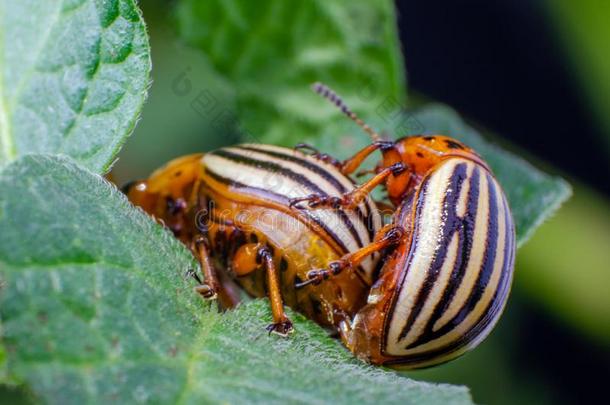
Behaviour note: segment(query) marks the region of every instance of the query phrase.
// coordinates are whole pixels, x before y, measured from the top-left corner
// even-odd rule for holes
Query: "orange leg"
[[[297,145],[295,149],[305,152],[309,152],[310,155],[318,159],[331,164],[338,168],[343,174],[348,175],[352,174],[375,150],[386,150],[394,147],[394,142],[390,141],[376,141],[357,152],[355,155],[341,162],[337,159],[325,153],[321,153],[314,147],[308,144],[302,143]]]
[[[382,141],[378,141],[371,144],[362,149],[353,156],[347,159],[341,163],[340,169],[343,174],[348,175],[352,174],[357,168],[361,166],[364,161],[375,151],[379,149],[383,150],[390,147],[394,145],[393,142]]]
[[[293,331],[292,323],[286,315],[284,311],[281,291],[279,277],[270,249],[265,245],[261,244],[250,243],[241,246],[235,254],[232,260],[232,269],[237,276],[244,276],[256,270],[262,266],[265,268],[267,279],[268,292],[274,323],[268,326],[267,330],[281,336],[286,336]]]
[[[383,183],[388,179],[390,175],[397,176],[404,172],[406,169],[405,163],[399,162],[389,167],[384,168],[376,175],[361,185],[350,192],[345,194],[341,197],[328,196],[324,196],[313,194],[306,197],[294,198],[290,200],[289,205],[296,208],[303,209],[303,207],[299,204],[306,201],[309,208],[317,208],[352,209],[356,207],[371,193],[374,188]]]
[[[200,266],[204,276],[204,280],[200,280],[193,272],[193,276],[199,281],[199,285],[195,287],[195,291],[200,294],[203,298],[210,299],[216,299],[218,291],[220,290],[220,285],[213,264],[211,260],[208,246],[205,237],[201,235],[197,235],[193,241],[192,251],[194,252],[196,257],[200,264]]]
[[[405,232],[402,227],[390,224],[382,228],[376,235],[374,241],[370,244],[354,252],[345,255],[338,260],[330,263],[327,269],[322,269],[312,270],[307,273],[307,280],[295,286],[298,289],[310,284],[318,285],[323,281],[337,275],[346,270],[353,271],[366,257],[371,255],[384,249],[397,244],[401,241],[405,234]]]

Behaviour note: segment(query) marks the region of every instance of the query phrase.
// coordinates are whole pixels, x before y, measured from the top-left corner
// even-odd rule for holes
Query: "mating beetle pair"
[[[133,184],[128,191],[129,199],[163,222],[195,253],[205,276],[197,291],[207,298],[217,294],[224,306],[236,305],[237,298],[223,278],[229,276],[253,296],[270,296],[274,322],[269,329],[284,336],[293,328],[283,309],[283,302],[322,325],[335,329],[346,346],[359,357],[374,363],[412,368],[423,367],[451,360],[477,345],[491,330],[501,314],[509,292],[514,262],[515,238],[512,218],[503,192],[484,161],[473,150],[446,136],[413,136],[387,142],[361,120],[329,88],[317,83],[313,89],[334,103],[370,135],[374,142],[343,163],[303,145],[296,149],[311,149],[309,154],[269,145],[240,145],[176,159],[152,175],[148,180]],[[370,180],[357,187],[348,178],[368,156],[379,149],[383,157]],[[383,183],[395,208],[390,222],[383,227],[378,209],[368,193]],[[214,263],[222,270],[216,273]]]

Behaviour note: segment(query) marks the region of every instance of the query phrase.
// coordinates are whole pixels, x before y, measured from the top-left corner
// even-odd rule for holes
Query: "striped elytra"
[[[455,139],[442,135],[418,135],[402,137],[395,141],[385,140],[348,108],[338,95],[320,83],[314,85],[314,90],[328,99],[372,137],[373,142],[345,161],[332,160],[344,175],[351,175],[374,151],[380,151],[382,158],[377,166],[373,177],[342,197],[340,202],[316,195],[303,202],[302,209],[352,209],[378,185],[384,185],[390,202],[396,207],[390,222],[374,238],[375,242],[351,255],[358,258],[362,255],[383,252],[381,269],[370,290],[366,305],[356,314],[348,330],[342,336],[347,347],[360,357],[373,363],[408,368],[421,368],[449,361],[472,349],[488,335],[498,320],[507,301],[512,279],[516,246],[514,224],[505,195],[485,161],[473,150]],[[317,282],[350,267],[349,259],[320,271],[310,272],[308,282]],[[315,151],[314,156],[329,158]]]
[[[382,351],[388,356],[397,357],[397,363],[421,366],[447,361],[459,355],[482,340],[496,323],[506,302],[511,283],[515,240],[514,227],[505,197],[497,182],[486,169],[469,160],[454,158],[444,162],[423,181],[414,196],[415,205],[406,215],[412,215],[408,253],[395,262],[391,271],[397,274],[396,289],[390,300]],[[385,266],[381,272],[389,270]]]
[[[466,158],[452,158],[443,161],[432,169],[401,203],[393,216],[392,225],[404,229],[404,236],[384,258],[379,275],[370,291],[367,304],[355,315],[350,332],[344,338],[347,346],[360,357],[374,363],[407,368],[421,368],[449,361],[472,349],[486,337],[498,320],[506,303],[511,283],[514,263],[515,235],[512,217],[502,190],[487,168]]]
[[[369,288],[374,281],[374,272],[379,255],[363,258],[354,268],[354,272],[342,274],[327,283],[296,288],[313,268],[325,267],[345,255],[369,245],[381,225],[381,218],[376,206],[369,197],[350,210],[302,211],[291,206],[290,200],[316,194],[337,198],[354,189],[354,183],[333,166],[294,150],[268,145],[243,144],[176,159],[153,173],[148,179],[134,184],[126,191],[130,200],[160,221],[189,247],[199,261],[204,276],[195,289],[205,298],[217,297],[224,307],[232,307],[240,301],[235,289],[235,282],[252,296],[269,296],[274,322],[268,330],[284,336],[293,329],[282,307],[286,304],[322,325],[336,330],[343,327],[365,303]]]

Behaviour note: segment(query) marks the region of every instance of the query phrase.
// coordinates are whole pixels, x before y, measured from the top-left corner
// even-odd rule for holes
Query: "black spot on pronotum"
[[[182,171],[180,170],[179,170],[174,173],[174,177],[178,177],[182,175]]]
[[[425,136],[421,139],[423,139],[427,141],[431,141],[435,139],[435,137],[433,136]]]
[[[464,147],[459,143],[455,141],[451,140],[445,140],[445,142],[448,148],[453,149],[464,149]]]
[[[419,158],[424,158],[424,154],[420,152],[416,152],[416,156]]]

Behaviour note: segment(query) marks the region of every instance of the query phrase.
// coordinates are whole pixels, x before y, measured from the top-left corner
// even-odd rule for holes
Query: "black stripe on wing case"
[[[467,166],[465,162],[455,166],[450,178],[443,200],[443,210],[441,223],[444,224],[439,237],[439,248],[430,266],[427,270],[427,276],[420,289],[411,310],[408,318],[398,338],[400,340],[404,339],[422,310],[430,293],[434,286],[446,259],[447,251],[450,241],[458,229],[461,222],[456,211],[461,189],[464,181],[467,177]],[[438,196],[430,196],[435,199]]]
[[[470,292],[469,296],[464,305],[456,315],[445,325],[435,332],[430,334],[429,338],[424,341],[417,341],[418,345],[437,338],[448,333],[463,322],[468,315],[472,312],[482,296],[493,272],[495,263],[495,259],[497,252],[497,244],[499,236],[498,220],[497,190],[492,178],[487,173],[489,201],[488,229],[483,263],[478,273],[477,281]],[[444,346],[445,350],[450,352],[458,349],[477,336],[479,325],[478,319],[470,329],[457,340],[448,345]],[[410,349],[416,345],[409,345]]]
[[[474,340],[492,324],[496,321],[506,301],[507,296],[510,289],[510,282],[514,261],[515,246],[514,231],[514,226],[508,205],[505,198],[502,198],[503,204],[505,223],[505,233],[506,237],[504,247],[498,247],[498,249],[503,249],[505,253],[502,267],[498,270],[502,272],[494,298],[489,304],[483,313],[482,318],[476,321],[472,327],[457,340],[446,345],[419,354],[389,362],[388,364],[415,364],[429,361],[442,356],[447,356],[459,350]],[[492,182],[490,188],[494,188],[499,193],[503,192],[496,186],[495,182]]]
[[[475,220],[477,215],[479,195],[479,184],[480,172],[478,167],[475,167],[469,180],[470,186],[468,196],[467,210],[464,218],[459,218],[456,231],[459,239],[457,255],[447,287],[424,328],[423,334],[407,348],[411,348],[426,343],[439,337],[446,332],[446,330],[434,332],[433,328],[435,324],[443,315],[450,305],[464,277],[468,267],[472,250],[473,244]]]
[[[249,145],[239,145],[235,148],[246,151],[251,151],[294,163],[318,175],[327,181],[337,190],[339,194],[345,194],[349,190],[338,180],[336,176],[324,168],[305,159],[289,154],[273,150],[269,150]],[[367,230],[370,242],[373,240],[375,231],[373,224],[371,224],[371,216],[374,212],[369,198],[365,203],[367,211],[365,215],[360,206],[355,209],[358,218],[364,225]],[[344,177],[351,182],[351,180],[346,176]]]
[[[509,208],[505,196],[501,197],[505,220],[505,235],[504,254],[502,266],[499,270],[501,273],[496,290],[485,311],[483,323],[486,325],[497,317],[499,312],[503,308],[510,290],[515,249],[514,228]]]
[[[409,254],[404,263],[401,267],[393,270],[401,273],[401,278],[398,284],[396,291],[401,291],[404,287],[404,283],[411,265],[414,255],[418,248],[421,222],[421,217],[424,210],[424,204],[428,196],[428,189],[430,181],[429,177],[424,179],[416,192],[416,198],[415,202],[411,201],[409,203],[415,210],[415,218],[409,230],[412,235],[411,244],[409,248]],[[396,314],[396,306],[399,300],[400,294],[394,294],[391,301],[390,308],[388,312],[392,316],[387,316],[384,323],[383,330],[388,331],[391,324],[400,320],[395,320]],[[384,333],[382,347],[387,349],[388,345],[388,333]],[[403,202],[398,210],[402,210],[407,202]]]
[[[329,172],[321,167],[301,158],[276,151],[269,150],[258,148],[251,146],[238,145],[236,148],[259,153],[297,164],[317,174],[332,184],[335,189],[340,193],[343,194],[348,191],[344,185],[340,182]]]
[[[273,201],[281,205],[287,206],[289,204],[289,200],[286,196],[278,194],[262,188],[254,187],[229,179],[218,174],[207,168],[205,173],[216,181],[233,187],[242,189],[261,198]],[[302,210],[301,214],[307,217],[308,220],[313,222],[318,226],[336,242],[344,252],[348,252],[349,250],[343,241],[325,224],[306,210]]]
[[[212,154],[243,165],[259,168],[273,173],[277,173],[290,179],[301,185],[313,193],[323,196],[328,196],[324,191],[304,176],[280,165],[275,163],[254,159],[250,157],[227,151],[227,150],[220,149],[210,153]],[[338,216],[346,227],[359,247],[363,247],[363,243],[354,225],[343,211],[339,210],[337,212]]]

